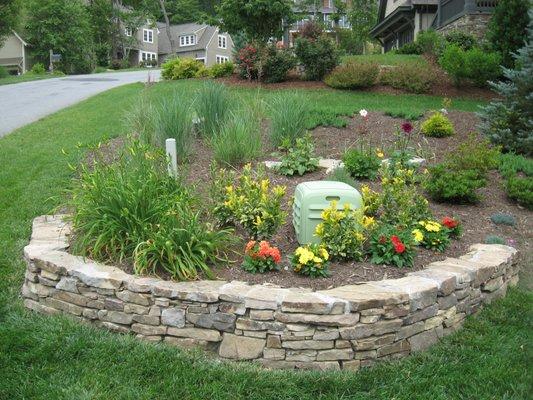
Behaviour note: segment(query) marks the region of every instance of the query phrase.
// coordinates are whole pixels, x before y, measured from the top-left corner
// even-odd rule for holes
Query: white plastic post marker
[[[168,169],[169,175],[174,176],[172,177],[177,177],[177,159],[176,144],[176,140],[172,138],[170,138],[165,140],[166,152],[167,156],[169,159]]]

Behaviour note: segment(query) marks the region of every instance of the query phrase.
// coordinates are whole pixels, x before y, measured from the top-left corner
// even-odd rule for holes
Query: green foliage
[[[334,169],[324,178],[324,180],[342,182],[347,184],[355,188],[357,188],[357,182],[352,178],[350,174],[345,168],[339,167]]]
[[[397,54],[419,54],[417,55],[423,54],[424,50],[423,46],[418,42],[411,42],[405,44],[397,50]]]
[[[480,200],[480,196],[476,192],[476,190],[486,185],[486,180],[479,176],[479,172],[475,170],[458,170],[450,169],[446,164],[442,163],[429,168],[429,176],[424,184],[424,188],[433,199],[440,202],[463,203],[476,203]]]
[[[0,4],[0,49],[4,43],[5,38],[10,34],[16,29],[19,22],[20,16],[22,9],[22,4],[21,0],[3,0]]]
[[[445,35],[445,40],[447,44],[454,44],[458,46],[465,51],[469,50],[478,46],[478,41],[474,35],[458,30],[453,30]]]
[[[286,80],[288,72],[296,66],[296,60],[291,50],[287,49],[278,49],[273,45],[268,45],[262,52],[261,60],[262,80],[268,83],[282,82]]]
[[[155,137],[160,146],[164,146],[166,138],[174,138],[176,141],[176,147],[178,162],[185,162],[191,151],[194,138],[194,133],[192,121],[192,116],[190,104],[185,100],[185,96],[176,91],[172,95],[162,99],[158,107],[157,116],[155,122]]]
[[[197,22],[201,21],[204,16],[200,4],[199,0],[172,0],[166,2],[167,10],[170,18],[170,22],[174,24],[181,24],[193,22]]]
[[[46,70],[43,64],[38,62],[33,65],[30,71],[32,73],[38,75],[46,73]]]
[[[246,164],[237,178],[234,173],[223,170],[213,172],[212,183],[215,203],[214,212],[221,225],[232,224],[240,224],[253,239],[267,239],[273,236],[285,221],[286,215],[282,207],[282,201],[285,194],[285,187],[280,186],[270,187],[270,181],[266,178],[264,170],[252,171],[251,164]],[[237,182],[233,183],[236,178]]]
[[[279,92],[273,98],[270,103],[269,112],[271,118],[270,131],[270,140],[274,146],[288,145],[290,146],[295,144],[297,138],[303,137],[306,131],[306,126],[308,117],[309,107],[307,101],[297,94],[289,92]]]
[[[352,0],[351,5],[348,9],[347,17],[352,29],[353,34],[358,41],[363,44],[371,39],[370,32],[376,23],[378,14],[378,6],[377,2],[370,0]]]
[[[96,162],[91,168],[81,165],[79,180],[75,181],[68,197],[68,206],[73,210],[72,221],[75,234],[72,246],[75,253],[105,262],[122,262],[132,260],[137,273],[159,273],[165,271],[175,279],[186,280],[197,278],[199,273],[211,276],[208,264],[217,260],[219,252],[229,239],[227,231],[215,232],[201,220],[195,208],[195,200],[182,184],[169,176],[166,170],[166,158],[163,152],[133,141],[125,150],[118,160],[111,164]]]
[[[421,125],[421,132],[427,136],[434,137],[445,137],[453,135],[455,133],[453,125],[449,119],[445,115],[440,112],[434,112],[431,116],[426,119]]]
[[[422,220],[417,224],[415,229],[419,232],[421,232],[423,237],[419,244],[428,249],[440,252],[444,252],[448,247],[450,243],[450,231],[442,226],[439,222],[431,220]],[[414,234],[414,230],[412,233]]]
[[[506,81],[490,84],[500,97],[499,101],[495,100],[485,107],[480,114],[481,121],[480,130],[494,143],[502,146],[505,151],[511,151],[529,156],[533,156],[533,108],[533,97],[531,93],[533,89],[533,21],[529,31],[529,43],[519,50],[516,56],[516,70],[504,69],[504,74]]]
[[[503,177],[507,177],[522,173],[529,177],[533,177],[533,159],[510,153],[505,154],[500,154],[499,161],[499,166],[498,168]]]
[[[447,45],[439,59],[439,63],[442,68],[451,76],[455,84],[455,85],[459,86],[462,82],[467,76],[467,71],[466,69],[464,51],[456,44]]]
[[[110,62],[110,58],[113,40],[116,40],[119,36],[117,31],[117,27],[113,19],[118,10],[113,10],[113,3],[107,0],[91,0],[87,5],[91,27],[96,59],[96,64],[99,66],[108,66]],[[123,31],[122,27],[120,27],[120,31]]]
[[[497,244],[506,245],[507,243],[504,239],[499,236],[495,235],[488,235],[485,239],[485,244]]]
[[[384,114],[391,117],[411,121],[415,121],[420,119],[423,115],[423,113],[414,113],[403,111],[385,111]]]
[[[350,173],[353,178],[370,179],[372,180],[376,178],[381,165],[381,160],[378,156],[375,150],[368,146],[361,145],[359,149],[348,149],[344,154],[342,158],[346,171]]]
[[[56,64],[58,68],[69,74],[80,73],[90,73],[94,69],[95,61],[93,34],[87,9],[82,0],[50,0],[46,1],[36,0],[27,0],[26,5],[27,17],[26,21],[27,41],[31,43],[33,56],[40,62],[47,63],[50,49],[62,55],[62,60]]]
[[[324,35],[315,40],[303,38],[299,38],[296,40],[295,51],[297,58],[303,66],[306,79],[316,81],[321,80],[339,64],[339,53],[334,41]]]
[[[148,92],[144,91],[138,98],[127,112],[125,113],[124,120],[126,126],[129,134],[132,134],[139,139],[142,143],[156,146],[161,144],[160,140],[156,137],[156,125],[158,118],[158,111],[148,97]]]
[[[297,173],[301,176],[305,173],[313,171],[317,169],[319,160],[314,155],[314,145],[310,135],[306,135],[303,137],[297,138],[294,146],[290,146],[285,154],[281,158],[281,163],[277,169],[277,171],[283,175],[291,176]]]
[[[471,133],[466,140],[461,143],[454,151],[447,154],[446,158],[446,162],[450,168],[457,170],[473,170],[477,171],[480,177],[485,177],[488,171],[495,169],[498,165],[500,152],[498,147],[492,147],[488,141],[480,139],[475,133]]]
[[[209,76],[213,78],[217,78],[230,76],[233,74],[234,68],[234,64],[231,62],[223,62],[225,63],[216,64],[212,65],[208,70],[209,70]]]
[[[423,54],[426,54],[434,56],[439,56],[444,46],[444,41],[441,35],[431,29],[429,29],[418,33],[416,40],[417,45],[421,48]]]
[[[322,222],[316,226],[315,235],[319,237],[322,245],[326,248],[329,254],[333,258],[359,261],[364,257],[365,229],[362,222],[365,217],[361,210],[353,210],[349,204],[345,204],[342,209],[338,209],[336,201],[332,201],[329,207],[324,210],[321,215]]]
[[[405,267],[412,267],[414,259],[414,240],[410,231],[406,229],[401,229],[391,225],[384,224],[379,226],[371,237],[370,242],[369,252],[371,256],[371,262],[377,264],[383,264],[390,265],[402,268]]]
[[[369,87],[375,85],[376,83],[379,72],[379,67],[378,63],[366,62],[359,63],[354,61],[347,61],[349,62],[336,67],[325,79],[325,83],[329,86],[338,89],[355,89]]]
[[[261,146],[260,125],[258,120],[254,118],[250,118],[250,112],[247,110],[242,110],[235,112],[231,112],[225,119],[225,121],[220,128],[212,137],[211,144],[214,154],[214,158],[217,162],[233,166],[237,166],[250,161],[257,157],[260,154]]]
[[[490,218],[493,223],[497,225],[502,225],[515,226],[516,222],[515,218],[510,214],[500,213],[495,213]]]
[[[205,66],[201,61],[190,58],[185,58],[175,57],[168,60],[161,65],[161,74],[164,79],[169,80],[187,79],[192,78],[205,76],[206,74]]]
[[[265,43],[272,37],[280,37],[282,32],[281,27],[281,20],[292,18],[292,2],[288,0],[222,0],[217,9],[218,16],[221,20],[221,29],[232,34],[242,32],[249,38],[255,40]]]
[[[7,69],[5,67],[1,66],[0,67],[0,79],[6,78],[9,75]]]
[[[503,57],[503,65],[508,68],[514,68],[515,62],[513,56],[520,48],[524,46],[524,41],[527,40],[527,29],[532,15],[528,16],[531,5],[527,0],[503,0],[498,2],[489,23],[486,36],[490,43],[493,49],[500,53]]]
[[[514,176],[507,179],[505,183],[505,189],[509,198],[515,200],[529,210],[533,210],[533,177],[526,177]]]
[[[216,82],[209,81],[203,83],[196,95],[194,102],[194,108],[198,121],[200,133],[205,137],[210,138],[214,137],[221,129],[225,122],[229,112],[232,110],[234,101],[226,86]]]
[[[380,83],[387,85],[413,93],[424,93],[430,90],[436,79],[435,72],[433,68],[424,63],[405,62],[383,70],[380,79]]]

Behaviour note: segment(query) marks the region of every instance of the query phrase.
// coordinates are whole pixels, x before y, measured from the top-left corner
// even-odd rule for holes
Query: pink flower
[[[412,132],[413,128],[413,126],[410,122],[406,122],[401,125],[401,129],[406,133],[408,134]]]

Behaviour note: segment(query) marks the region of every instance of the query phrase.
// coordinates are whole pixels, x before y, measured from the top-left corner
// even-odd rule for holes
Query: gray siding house
[[[12,73],[21,74],[27,72],[27,70],[31,68],[28,45],[14,30],[12,34],[8,35],[0,50],[0,66],[2,66]]]

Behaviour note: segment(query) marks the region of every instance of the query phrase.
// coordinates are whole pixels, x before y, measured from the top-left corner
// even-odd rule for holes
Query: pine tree
[[[528,31],[528,38],[526,44],[513,56],[515,60],[515,69],[504,68],[504,75],[507,81],[490,84],[502,99],[494,101],[484,108],[480,115],[482,122],[480,127],[482,132],[489,137],[492,142],[502,146],[505,151],[511,151],[533,157],[533,11],[530,11],[530,21]]]

